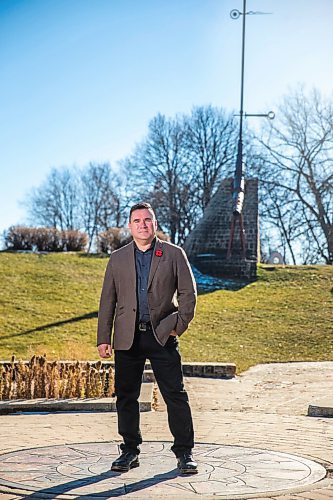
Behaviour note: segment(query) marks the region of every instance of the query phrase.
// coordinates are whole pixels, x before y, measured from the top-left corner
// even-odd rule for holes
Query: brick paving
[[[327,469],[328,473],[327,477],[313,484],[305,486],[296,491],[268,496],[258,494],[256,498],[264,498],[284,500],[333,500],[333,422],[331,418],[313,417],[307,416],[308,406],[324,400],[327,405],[329,395],[333,393],[333,361],[321,363],[297,363],[262,365],[254,367],[241,376],[231,380],[223,380],[195,378],[186,378],[186,385],[190,396],[196,431],[196,442],[261,449],[290,454],[319,463]],[[20,414],[0,416],[0,450],[1,454],[29,448],[68,444],[118,441],[116,418],[114,413],[59,413],[55,414]],[[171,441],[164,404],[161,400],[159,411],[143,413],[141,418],[144,441]],[[11,490],[0,487],[1,499],[13,499],[24,498],[24,490]],[[218,498],[218,496],[201,495],[207,498]],[[187,498],[183,493],[174,498]]]

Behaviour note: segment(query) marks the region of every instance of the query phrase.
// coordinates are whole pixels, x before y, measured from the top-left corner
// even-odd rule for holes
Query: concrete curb
[[[230,379],[236,377],[236,365],[233,363],[212,363],[194,362],[188,363],[184,362],[182,365],[183,375],[187,377],[199,377],[203,378],[224,379]],[[150,363],[146,363],[145,368],[144,377],[147,376],[147,381],[151,377],[153,377]]]
[[[230,379],[235,377],[236,373],[236,365],[233,363],[209,363],[193,362],[191,363],[183,363],[183,372],[184,376],[191,377],[215,378],[222,379]]]
[[[325,403],[318,403],[319,404],[315,405],[310,404],[308,407],[308,416],[315,417],[332,418],[333,416],[333,403],[329,405]]]
[[[197,362],[183,362],[182,364],[184,376],[193,377],[225,378],[227,379],[235,377],[236,373],[236,365],[232,363]],[[102,361],[102,367],[107,369],[111,367],[114,368],[114,361]],[[95,367],[98,361],[79,361],[80,366],[89,363],[91,367]],[[57,363],[66,365],[76,363],[75,361],[62,360]],[[0,361],[0,365],[9,366],[13,363],[9,361]],[[145,366],[145,370],[151,370],[151,366],[148,361]],[[23,364],[28,364],[30,361],[22,361]]]
[[[49,399],[39,398],[41,399],[0,401],[0,415],[4,415],[22,412],[75,412],[82,411],[115,412],[116,408],[115,398],[64,399]],[[210,363],[193,362],[191,363],[182,363],[183,373],[185,377],[196,377],[218,379],[231,379],[235,377],[236,373],[236,365],[232,363]],[[152,411],[153,387],[155,379],[150,363],[146,363],[139,402],[141,412]],[[114,362],[101,362],[105,368],[114,368]],[[73,363],[66,361],[62,361],[62,363]],[[89,363],[93,365],[94,361]]]
[[[99,412],[116,412],[116,398],[90,398],[88,399],[61,399],[57,400],[53,399],[13,400],[0,402],[0,415],[4,415],[22,412],[76,412],[80,411]],[[139,402],[140,412],[152,411],[153,388],[154,383],[145,383],[142,384]]]

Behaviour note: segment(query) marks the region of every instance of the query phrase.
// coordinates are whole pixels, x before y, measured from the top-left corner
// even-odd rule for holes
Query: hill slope
[[[184,361],[202,361],[235,362],[239,372],[257,363],[276,361],[333,360],[333,268],[328,266],[277,266],[273,268],[260,267],[257,281],[237,291],[221,290],[199,296],[196,317],[189,330],[181,339],[181,348]],[[95,344],[98,302],[107,258],[74,254],[17,254],[3,251],[0,255],[0,277],[2,285],[0,292],[0,360],[9,359],[14,354],[21,359],[27,359],[33,355],[46,353],[49,359],[97,359]]]

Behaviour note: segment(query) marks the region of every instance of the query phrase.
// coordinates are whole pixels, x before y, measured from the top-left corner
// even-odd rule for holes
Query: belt
[[[137,327],[138,331],[143,332],[150,331],[152,330],[152,326],[150,322],[139,322]]]

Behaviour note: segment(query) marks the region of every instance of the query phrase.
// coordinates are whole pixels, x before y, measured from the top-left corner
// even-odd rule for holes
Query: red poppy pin
[[[155,254],[157,257],[161,257],[163,255],[163,251],[159,249],[158,248],[155,252]]]

